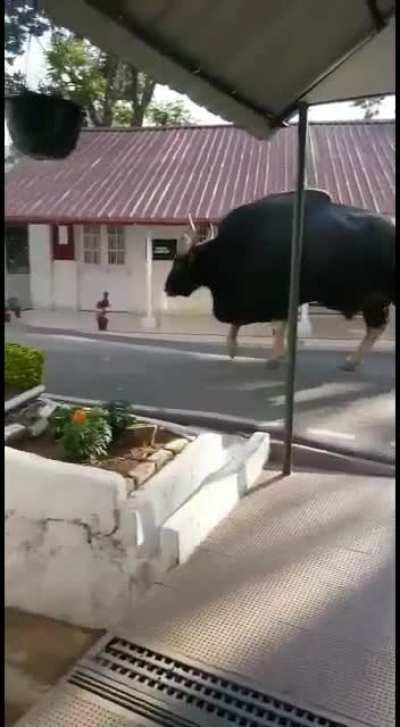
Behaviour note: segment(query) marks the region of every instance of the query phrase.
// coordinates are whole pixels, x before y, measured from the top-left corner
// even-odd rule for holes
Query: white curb
[[[196,494],[173,515],[166,521],[160,532],[160,550],[167,567],[183,563],[188,559],[195,549],[208,535],[232,510],[238,502],[255,484],[269,456],[270,443],[268,434],[258,432],[237,449],[236,455],[228,465],[210,477]]]

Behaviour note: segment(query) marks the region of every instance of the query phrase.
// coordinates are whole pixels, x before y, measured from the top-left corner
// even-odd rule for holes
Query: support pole
[[[300,317],[298,323],[298,339],[309,338],[312,334],[312,325],[310,317],[309,309],[309,305],[310,304],[306,303],[300,306]]]
[[[152,329],[156,327],[156,322],[153,311],[153,288],[152,271],[153,273],[152,264],[152,238],[149,232],[146,235],[146,314],[142,321],[142,327],[146,329]]]
[[[290,283],[288,315],[288,362],[286,386],[286,396],[283,467],[282,471],[284,475],[289,475],[292,470],[292,451],[295,381],[296,364],[297,332],[301,265],[303,233],[304,205],[304,195],[306,164],[306,153],[308,110],[308,105],[302,102],[299,106],[297,179],[296,192],[294,201],[292,233]]]

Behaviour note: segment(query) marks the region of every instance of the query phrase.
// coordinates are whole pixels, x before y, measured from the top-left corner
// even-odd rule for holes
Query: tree
[[[148,113],[154,115],[159,110],[165,125],[165,114],[169,114],[176,120],[179,116],[179,108],[161,108],[152,102],[156,83],[151,77],[129,64],[108,53],[101,51],[86,40],[63,32],[58,31],[53,33],[50,47],[46,54],[47,66],[47,80],[41,86],[42,91],[59,94],[78,103],[85,109],[88,123],[93,126],[106,126],[119,125],[142,126]],[[188,120],[188,113],[182,106],[180,114]]]
[[[353,101],[353,106],[360,108],[364,110],[364,119],[370,119],[376,116],[379,112],[381,104],[386,97],[382,95],[368,98],[361,98]]]
[[[50,27],[50,21],[41,13],[37,12],[37,4],[36,0],[5,0],[5,14],[4,18],[5,38],[5,58],[6,62],[12,65],[16,57],[23,54],[28,40],[30,36],[41,37]]]
[[[176,126],[188,124],[192,123],[192,118],[190,112],[183,101],[177,100],[175,101],[165,102],[157,104],[150,104],[148,111],[147,116],[152,122],[158,126]]]

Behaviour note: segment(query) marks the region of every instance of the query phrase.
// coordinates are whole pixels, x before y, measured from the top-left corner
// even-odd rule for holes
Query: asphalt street
[[[245,348],[235,361],[230,361],[222,344],[183,343],[166,341],[129,341],[93,340],[81,336],[46,334],[7,329],[6,339],[35,346],[46,352],[45,382],[48,393],[101,400],[124,399],[140,405],[199,411],[250,418],[275,426],[282,424],[284,413],[285,369],[271,371],[266,368],[265,358],[268,353],[265,349]],[[325,350],[320,347],[316,349],[299,350],[297,367],[295,433],[321,445],[337,447],[360,454],[394,459],[395,419],[395,351],[373,351],[360,370],[351,373],[340,370],[345,351]],[[349,341],[349,350],[357,343]]]

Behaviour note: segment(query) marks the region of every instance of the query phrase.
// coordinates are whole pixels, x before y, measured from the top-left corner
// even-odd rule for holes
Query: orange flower
[[[72,422],[76,424],[81,424],[85,422],[87,418],[87,412],[82,409],[76,409],[78,410],[74,411],[71,417]]]

